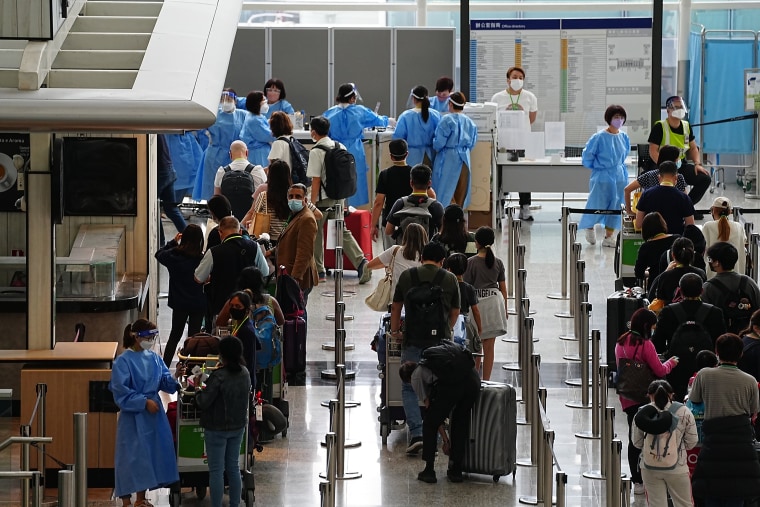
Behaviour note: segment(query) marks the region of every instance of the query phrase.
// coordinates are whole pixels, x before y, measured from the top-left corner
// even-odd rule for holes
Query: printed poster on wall
[[[24,173],[29,170],[30,158],[30,139],[29,134],[0,133],[0,211],[4,212],[17,211],[16,202],[23,194],[24,184]]]

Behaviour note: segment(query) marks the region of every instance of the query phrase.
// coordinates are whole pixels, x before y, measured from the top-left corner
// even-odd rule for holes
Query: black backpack
[[[458,384],[465,378],[468,373],[474,369],[475,363],[472,354],[469,350],[465,349],[453,342],[448,340],[443,340],[440,345],[429,347],[422,351],[421,358],[418,365],[427,367],[435,374],[438,379],[438,384]]]
[[[325,151],[324,163],[325,169],[325,177],[320,180],[321,187],[329,199],[343,199],[351,197],[356,193],[357,187],[357,174],[355,158],[350,152],[341,146],[339,142],[334,142],[333,148],[328,148],[323,145],[315,145],[314,147]]]
[[[751,316],[755,309],[752,299],[753,295],[748,289],[748,277],[742,274],[737,293],[731,293],[727,286],[721,281],[715,278],[708,279],[706,283],[712,283],[720,289],[721,295],[720,303],[715,305],[722,309],[726,324],[727,332],[737,334],[748,327]]]
[[[253,201],[253,194],[255,190],[254,181],[252,175],[253,165],[248,164],[243,171],[233,171],[229,165],[223,167],[224,171],[220,186],[221,193],[229,200],[231,206],[232,214],[240,221],[250,209]]]
[[[295,138],[286,136],[282,136],[277,139],[288,142],[291,161],[291,176],[293,184],[300,183],[304,184],[307,187],[311,186],[311,179],[306,176],[309,154],[308,150]]]
[[[306,304],[304,299],[303,292],[298,283],[292,276],[288,275],[283,266],[277,279],[275,297],[280,306],[284,316],[287,318],[303,317],[305,313]]]
[[[704,302],[691,319],[680,303],[669,305],[679,323],[669,342],[668,351],[668,356],[678,356],[679,360],[678,364],[668,376],[677,394],[685,394],[688,380],[696,370],[696,355],[703,350],[714,350],[713,340],[704,324],[713,306]]]
[[[437,227],[432,227],[432,216],[429,210],[430,205],[436,201],[426,195],[415,195],[413,194],[403,198],[403,207],[392,215],[400,220],[398,228],[394,232],[393,237],[396,241],[396,244],[400,244],[403,238],[403,234],[409,224],[416,223],[424,227],[430,239],[437,231]]]
[[[406,293],[404,299],[405,318],[404,323],[404,344],[424,348],[437,345],[444,339],[445,326],[449,326],[448,316],[443,305],[443,291],[440,285],[446,273],[444,269],[439,269],[431,282],[422,282],[419,277],[419,268],[409,268],[411,279],[411,287]]]

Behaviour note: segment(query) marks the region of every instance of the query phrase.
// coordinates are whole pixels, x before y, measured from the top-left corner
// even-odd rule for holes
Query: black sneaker
[[[419,473],[417,479],[424,482],[432,484],[437,482],[436,474],[434,470],[429,471],[425,470]]]
[[[423,444],[422,437],[413,437],[411,440],[409,445],[406,450],[406,454],[414,455],[418,454],[422,450]]]
[[[447,471],[447,476],[449,480],[453,483],[459,483],[463,482],[464,479],[461,471],[450,469],[448,470]]]

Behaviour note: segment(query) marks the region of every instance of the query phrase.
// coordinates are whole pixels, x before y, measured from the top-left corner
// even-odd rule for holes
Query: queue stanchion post
[[[576,293],[573,324],[573,338],[577,341],[579,336],[582,316],[580,310],[581,304],[588,301],[588,289],[584,294],[584,284],[588,285],[585,281],[585,261],[581,259],[576,261],[575,268],[576,277],[575,277],[578,288]],[[576,354],[565,354],[562,358],[568,361],[580,361],[580,353]]]
[[[632,482],[630,477],[621,477],[621,488],[620,492],[621,496],[621,507],[630,507],[631,505],[630,497],[631,491],[631,486]]]
[[[561,269],[560,292],[548,293],[546,298],[558,300],[569,300],[568,289],[568,272],[569,240],[569,232],[568,228],[569,224],[569,207],[563,205],[562,209],[561,224],[562,235],[561,240]]]
[[[543,420],[541,416],[539,404],[545,408],[547,393],[546,388],[538,388],[536,395],[536,418],[535,422],[531,427],[532,442],[531,443],[533,449],[533,437],[535,434],[535,448],[534,465],[536,468],[536,496],[522,496],[518,498],[520,504],[535,505],[544,504],[544,482],[546,478],[545,467],[553,468],[553,461],[550,451],[548,463],[546,463],[546,453],[544,448],[546,441],[544,437],[545,429],[543,425]]]
[[[599,410],[602,396],[601,390],[606,388],[606,365],[602,371],[599,354],[601,338],[600,330],[592,330],[592,353],[591,351],[592,360],[591,371],[595,373],[595,377],[591,384],[591,409],[592,427],[591,431],[586,431],[575,433],[576,437],[584,439],[600,439],[600,412]]]
[[[604,480],[608,477],[610,455],[610,444],[614,436],[614,425],[615,411],[614,407],[606,406],[602,412],[603,415],[602,422],[600,444],[600,468],[587,471],[581,474],[582,476],[589,479]]]
[[[574,291],[577,285],[577,272],[575,268],[577,262],[580,258],[582,247],[579,242],[572,242],[570,249],[570,262],[568,267],[570,271],[569,277],[570,283],[570,296],[568,310],[557,312],[553,315],[560,318],[574,319],[577,303],[574,297],[576,295]],[[560,338],[564,340],[573,340],[575,339],[574,335],[560,335]],[[574,222],[569,225],[573,226]]]
[[[577,300],[578,302],[578,307],[576,311],[576,319],[574,319],[574,326],[575,330],[574,334],[577,336],[582,336],[582,329],[581,320],[583,316],[581,312],[581,305],[588,302],[589,286],[590,285],[586,282],[579,283]],[[580,377],[565,379],[564,383],[570,386],[577,387],[581,386],[582,381]],[[564,359],[573,362],[580,362],[580,351],[576,354],[568,354],[562,357]]]
[[[539,384],[539,377],[540,355],[533,353],[532,342],[530,338],[533,332],[534,322],[533,318],[527,317],[524,320],[524,326],[527,346],[523,355],[521,359],[523,366],[522,400],[524,401],[524,417],[516,419],[517,424],[522,425],[530,425],[536,418],[534,403],[535,394]]]
[[[609,458],[610,460],[608,469],[609,473],[606,482],[607,507],[620,507],[621,501],[621,470],[622,448],[622,441],[618,439],[614,439],[608,444],[609,450]]]
[[[568,401],[565,405],[570,408],[585,409],[592,409],[589,400],[589,346],[588,333],[590,318],[592,307],[591,303],[585,302],[581,304],[581,335],[579,338],[579,352],[581,367],[581,400],[576,400]]]
[[[346,480],[357,479],[363,476],[358,472],[345,472],[345,444],[346,442],[345,429],[346,402],[345,397],[345,365],[340,364],[335,366],[338,373],[338,405],[336,411],[336,417],[335,432],[337,437],[336,444],[336,480]]]
[[[516,272],[518,272],[525,269],[525,260],[526,246],[523,244],[518,244],[516,248],[515,262]],[[515,287],[515,295],[514,299],[515,303],[515,308],[507,311],[511,315],[517,315],[517,302],[521,300],[522,298],[527,297],[527,286],[523,284],[521,297],[517,292],[517,287]],[[526,315],[530,314],[535,314],[536,310],[527,310]]]
[[[520,220],[514,218],[514,210],[510,207],[506,207],[507,219],[508,242],[507,265],[507,273],[514,275],[516,272],[515,263],[516,247],[519,242],[519,234]],[[513,299],[516,288],[514,278],[513,276],[511,280],[507,279],[507,293],[508,299]]]
[[[523,311],[525,307],[522,303],[516,306],[517,314],[515,318],[515,324],[517,328],[518,358],[517,362],[502,364],[502,369],[513,372],[522,370],[521,357],[522,357],[525,332],[524,327],[524,321],[528,313]],[[515,281],[517,293],[521,296],[520,302],[524,299],[524,288],[527,277],[527,270],[521,269],[516,272]]]
[[[759,272],[758,267],[758,263],[760,260],[759,246],[760,244],[760,234],[756,233],[752,233],[750,237],[750,256],[752,261],[750,277],[757,282]]]
[[[556,507],[566,507],[566,496],[567,474],[562,471],[558,471],[555,475],[556,501]]]

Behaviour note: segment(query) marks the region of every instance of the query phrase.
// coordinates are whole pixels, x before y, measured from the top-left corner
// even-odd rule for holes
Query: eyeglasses
[[[266,87],[265,92],[270,93],[282,93],[280,92],[282,91],[277,88],[267,88]]]

